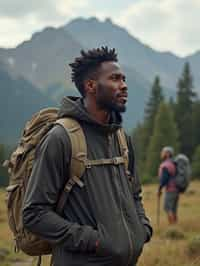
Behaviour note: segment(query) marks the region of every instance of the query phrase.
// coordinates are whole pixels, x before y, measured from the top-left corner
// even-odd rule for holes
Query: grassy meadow
[[[157,187],[154,185],[147,185],[143,187],[143,197],[145,208],[149,217],[150,217],[154,228],[154,235],[152,240],[149,244],[145,245],[143,253],[138,262],[138,266],[200,266],[200,182],[194,181],[196,182],[192,182],[187,192],[180,197],[179,220],[178,225],[169,227],[167,221],[165,214],[162,209],[162,203],[161,201],[160,224],[159,228],[156,223],[156,215],[157,211],[156,204],[156,195]],[[4,201],[5,195],[4,191],[0,189],[0,266],[29,266],[36,265],[36,261],[21,253],[14,253],[14,246],[12,240],[12,236],[8,228]],[[49,265],[49,259],[47,256],[43,261],[43,266]]]

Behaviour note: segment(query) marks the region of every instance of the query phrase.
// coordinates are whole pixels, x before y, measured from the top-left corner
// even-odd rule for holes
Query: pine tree
[[[150,139],[152,135],[154,124],[155,117],[161,102],[164,98],[161,85],[159,76],[156,76],[153,83],[150,93],[150,94],[145,111],[145,116],[143,124],[137,130],[138,137],[137,137],[139,141],[139,149],[138,147],[139,153],[138,151],[139,157],[139,168],[141,175],[143,175],[145,162],[146,160],[147,148],[149,144]]]
[[[160,77],[156,76],[153,83],[150,93],[150,94],[145,111],[145,116],[144,120],[142,124],[138,124],[136,128],[134,130],[132,135],[133,143],[135,143],[137,158],[137,160],[138,170],[141,176],[143,176],[144,170],[145,161],[146,161],[147,148],[149,144],[150,138],[151,138],[154,125],[155,116],[158,110],[159,106],[161,102],[164,98],[162,91],[162,88],[160,84]]]
[[[200,100],[196,101],[193,105],[192,118],[192,123],[193,133],[191,142],[192,141],[193,141],[193,145],[192,154],[193,154],[197,146],[200,145]]]
[[[179,132],[180,151],[191,157],[193,148],[192,137],[192,115],[191,117],[192,111],[193,101],[195,97],[195,94],[193,90],[193,79],[191,74],[190,67],[189,63],[186,63],[184,66],[183,72],[181,77],[178,81],[177,88],[178,86],[177,98],[177,102],[175,108],[175,116]]]
[[[132,134],[132,141],[134,145],[135,149],[135,155],[137,163],[137,169],[140,176],[142,176],[142,175],[144,168],[144,163],[146,152],[145,154],[146,149],[144,141],[144,139],[146,135],[146,130],[143,124],[138,123],[137,127],[134,130]]]
[[[194,154],[192,162],[192,176],[196,178],[200,179],[200,145],[198,146],[197,147]]]
[[[158,110],[160,104],[164,99],[164,98],[161,85],[159,76],[156,76],[153,83],[151,90],[150,96],[145,109],[145,122],[147,130],[147,135],[150,136],[151,136],[153,131],[154,125],[155,116]]]
[[[155,119],[155,124],[152,137],[148,148],[147,154],[148,154],[145,168],[146,178],[152,179],[152,178],[157,176],[158,168],[158,167],[160,163],[160,155],[161,149],[165,146],[172,146],[177,152],[178,148],[178,132],[177,128],[172,111],[169,104],[162,102],[160,105],[158,112]]]

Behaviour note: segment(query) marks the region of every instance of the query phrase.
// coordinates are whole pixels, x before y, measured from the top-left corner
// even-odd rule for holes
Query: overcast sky
[[[77,17],[86,17],[95,16],[101,19],[109,17],[116,23],[127,28],[131,34],[150,46],[155,49],[163,51],[171,51],[182,56],[190,54],[200,49],[200,0],[108,0],[104,1],[94,0],[28,0],[0,0],[0,47],[13,47],[25,40],[30,38],[33,33],[42,29],[47,26],[59,26],[65,24],[71,19]]]

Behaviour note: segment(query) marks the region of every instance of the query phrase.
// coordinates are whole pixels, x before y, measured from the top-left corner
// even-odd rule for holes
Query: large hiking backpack
[[[191,169],[190,162],[187,156],[183,154],[178,154],[175,158],[174,163],[175,161],[176,169],[176,175],[175,179],[176,185],[180,193],[181,191],[181,193],[185,192],[189,185],[191,174]]]
[[[64,118],[58,119],[58,109],[54,108],[48,108],[40,111],[33,116],[26,124],[20,141],[15,151],[11,155],[9,160],[5,161],[4,166],[8,167],[8,171],[10,176],[9,185],[7,188],[7,209],[9,226],[14,236],[16,251],[21,250],[31,256],[39,256],[47,254],[51,254],[51,245],[46,241],[42,239],[38,236],[30,232],[24,228],[22,218],[22,207],[27,185],[32,169],[37,145],[47,133],[55,124],[59,124],[65,128],[70,139],[72,148],[70,171],[70,176],[65,178],[67,181],[59,200],[56,211],[60,215],[62,215],[62,211],[70,191],[76,183],[81,188],[84,184],[81,178],[86,168],[89,168],[94,165],[113,164],[125,164],[126,170],[128,167],[128,149],[124,131],[121,129],[117,131],[118,139],[122,156],[113,158],[94,160],[87,160],[87,149],[86,140],[82,129],[79,123],[75,120],[71,118]]]

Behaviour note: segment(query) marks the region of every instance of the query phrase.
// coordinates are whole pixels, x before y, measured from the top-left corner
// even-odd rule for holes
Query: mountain
[[[198,70],[200,67],[200,56],[194,55],[190,57],[181,58],[169,52],[159,52],[151,48],[132,36],[127,30],[114,24],[109,18],[102,22],[95,18],[83,19],[85,18],[78,18],[70,22],[62,27],[69,33],[82,45],[86,48],[98,47],[104,45],[116,48],[119,54],[120,62],[123,64],[135,69],[149,81],[151,82],[156,75],[160,75],[162,83],[163,83],[165,87],[176,89],[177,78],[179,77],[183,67],[183,64],[188,60],[191,64],[191,68],[194,73],[194,77],[198,88],[200,84],[200,73]]]
[[[192,66],[192,73],[195,79],[195,84],[198,84],[195,86],[198,92],[199,91],[200,93],[200,70],[199,72],[200,66],[200,51],[197,52],[192,55],[186,57],[185,60],[190,62]]]
[[[86,19],[78,18],[59,28],[48,27],[41,31],[33,34],[30,40],[25,41],[15,48],[10,49],[0,48],[0,122],[3,128],[0,132],[0,137],[9,140],[19,135],[19,131],[31,114],[45,106],[57,105],[58,101],[65,95],[77,95],[78,93],[71,81],[69,63],[73,61],[75,57],[79,55],[81,49],[86,49],[106,45],[110,47],[115,47],[118,53],[120,62],[126,74],[129,91],[129,96],[127,112],[124,114],[125,124],[126,128],[131,129],[143,116],[144,107],[148,97],[149,91],[155,75],[160,75],[165,95],[174,97],[175,93],[177,80],[186,61],[190,62],[194,80],[195,87],[200,90],[200,51],[194,54],[183,58],[177,56],[169,52],[159,52],[144,44],[139,40],[135,38],[125,29],[114,24],[109,18],[102,22],[95,18]]]
[[[22,78],[14,79],[7,74],[6,67],[0,62],[0,123],[1,127],[0,134],[0,143],[4,142],[9,144],[14,143],[19,136],[24,126],[26,121],[31,118],[32,114],[43,108],[51,106],[56,106],[56,102],[53,101],[45,95],[39,91],[39,89],[35,87],[29,82]]]
[[[37,88],[23,78],[19,78],[15,79],[10,76],[9,75],[4,65],[0,63],[0,122],[1,126],[0,137],[0,143],[14,144],[19,137],[24,127],[26,121],[30,119],[33,114],[39,110],[46,107],[56,106],[58,105],[58,101],[48,97],[46,93],[41,92],[39,88]],[[128,82],[129,90],[129,98],[128,109],[124,116],[124,121],[127,128],[131,128],[135,125],[137,121],[142,119],[143,114],[142,110],[144,103],[144,99],[146,99],[148,95],[148,83],[146,84],[144,80],[139,81],[132,76],[132,70],[126,68],[125,71],[130,77]],[[65,92],[63,96],[67,94],[70,95],[78,95],[78,93],[74,90],[69,93]],[[48,93],[51,95],[52,91],[57,90],[57,87],[52,87]],[[134,84],[134,88],[130,86],[133,86],[130,84]]]
[[[67,66],[75,57],[79,55],[80,51],[84,46],[76,39],[76,35],[73,36],[62,27],[57,29],[50,27],[52,28],[47,28],[40,32],[33,34],[32,38],[13,49],[0,49],[0,60],[3,60],[6,65],[10,75],[15,78],[21,76],[33,83],[33,85],[37,87],[39,91],[42,91],[54,100],[60,101],[61,97],[67,94],[77,95],[78,94],[70,80],[70,70]],[[150,83],[145,79],[143,75],[131,67],[125,64],[124,68],[127,76],[128,84],[131,89],[129,93],[130,97],[127,114],[125,116],[126,124],[132,128],[138,120],[142,119],[144,104],[149,91]],[[138,114],[130,119],[129,114]]]
[[[15,77],[22,76],[26,79],[30,81],[36,86],[43,88],[56,83],[62,84],[64,86],[72,87],[70,80],[69,73],[69,69],[67,66],[79,52],[82,48],[80,44],[68,33],[62,29],[57,29],[52,27],[48,27],[42,31],[34,34],[30,40],[24,42],[18,46],[14,49],[0,49],[0,60],[7,64],[7,66]]]
[[[133,69],[127,67],[123,67],[124,71],[125,72],[127,77],[128,95],[128,99],[127,110],[123,115],[124,120],[124,124],[127,129],[132,129],[137,123],[138,122],[142,120],[143,116],[143,112],[146,100],[147,100],[149,93],[150,83],[145,80],[139,73],[133,71]]]
[[[125,29],[115,24],[109,18],[102,22],[95,18],[84,19],[78,18],[59,28],[48,27],[40,32],[35,33],[30,40],[26,41],[12,49],[0,49],[0,60],[7,64],[9,69],[9,73],[15,77],[22,76],[38,87],[43,88],[54,85],[67,88],[72,88],[73,86],[70,80],[70,70],[68,65],[79,52],[83,48],[87,49],[104,45],[115,47],[119,55],[120,62],[125,66],[140,74],[142,78],[151,83],[156,75],[160,75],[161,81],[164,87],[176,90],[176,84],[182,70],[183,65],[186,61],[190,62],[195,81],[195,87],[200,89],[200,51],[194,54],[183,58],[177,56],[169,52],[159,52],[144,44],[133,36]]]

